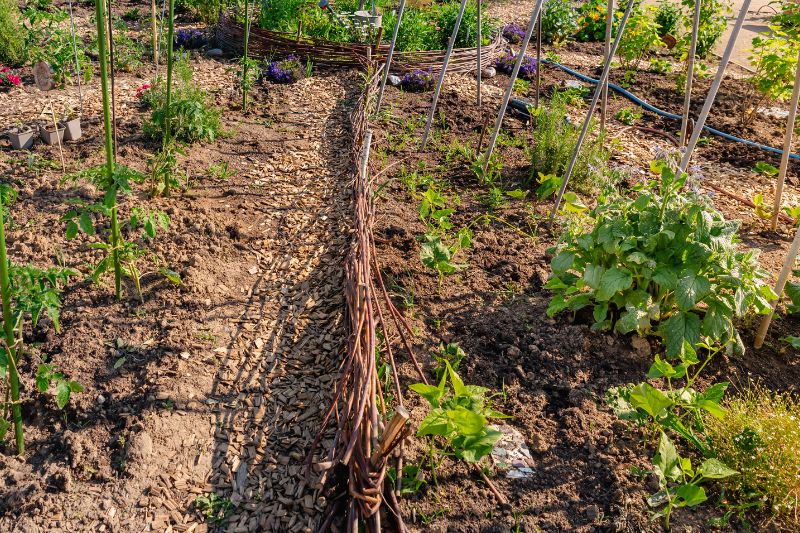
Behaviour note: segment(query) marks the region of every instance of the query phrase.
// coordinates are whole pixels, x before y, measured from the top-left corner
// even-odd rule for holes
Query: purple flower
[[[177,47],[187,49],[195,49],[201,47],[205,42],[205,38],[204,34],[201,30],[194,28],[182,28],[177,30],[175,36],[174,43]]]
[[[435,77],[432,68],[425,70],[418,69],[411,72],[407,72],[401,80],[400,85],[404,91],[413,92],[420,92],[429,91],[433,89],[435,82]]]
[[[292,54],[282,61],[271,61],[266,70],[265,77],[269,80],[275,83],[292,83],[304,77],[303,68],[298,57]]]
[[[531,79],[536,74],[537,68],[537,62],[534,57],[526,55],[523,59],[519,72],[518,77],[524,79]],[[513,70],[515,64],[517,60],[518,56],[509,52],[503,57],[496,60],[496,67],[498,71],[510,74]]]
[[[520,44],[524,38],[525,34],[525,30],[521,26],[517,24],[512,22],[504,26],[502,30],[503,37],[511,44]]]

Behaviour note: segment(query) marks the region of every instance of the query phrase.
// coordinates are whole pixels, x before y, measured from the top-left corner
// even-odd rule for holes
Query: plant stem
[[[20,387],[18,370],[16,362],[14,326],[12,315],[10,292],[10,284],[5,235],[3,206],[0,204],[0,293],[2,297],[2,312],[7,353],[9,360],[8,368],[11,400],[12,406],[12,417],[15,429],[15,438],[18,454],[23,456],[25,449],[20,399]]]
[[[246,113],[247,109],[249,86],[248,74],[249,60],[249,55],[248,51],[249,45],[250,21],[249,10],[250,0],[245,0],[245,24],[244,47],[244,52],[242,70],[242,90],[243,94],[242,111]]]
[[[104,0],[95,0],[96,16],[96,23],[98,35],[98,47],[100,67],[102,98],[104,118],[104,125],[106,160],[106,171],[110,181],[114,182],[115,165],[110,112],[110,103],[108,85],[108,54],[106,36],[106,26],[105,21],[106,17]],[[111,218],[111,248],[115,279],[115,295],[118,300],[122,299],[121,286],[122,272],[119,253],[120,235],[117,210],[116,185],[111,186],[114,193],[110,204]]]

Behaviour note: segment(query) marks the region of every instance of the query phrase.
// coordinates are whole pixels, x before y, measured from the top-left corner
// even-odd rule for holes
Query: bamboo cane
[[[691,137],[687,145],[679,168],[681,172],[685,171],[702,132],[707,118],[714,101],[734,48],[737,38],[745,19],[751,0],[744,0],[741,9],[734,26],[725,50],[723,54],[716,74],[705,100],[704,105],[694,127]]]
[[[477,49],[476,64],[477,68],[476,77],[476,102],[478,107],[480,108],[482,104],[481,91],[482,73],[481,54],[482,41],[481,24],[481,4],[482,0],[476,0],[477,18]]]
[[[383,74],[377,98],[375,110],[376,115],[379,112],[387,80],[390,73],[391,63],[395,48],[401,22],[405,7],[406,0],[401,0],[397,15],[395,26],[388,52]]]
[[[775,197],[771,222],[771,228],[774,232],[777,228],[777,223],[782,205],[782,197],[786,174],[788,169],[789,157],[792,143],[798,104],[798,100],[800,97],[800,54],[799,52],[795,79],[787,121],[785,138],[777,181]]]
[[[694,0],[695,2],[691,41],[690,48],[688,53],[685,95],[679,141],[682,148],[686,143],[686,138],[688,130],[689,116],[694,70],[697,43],[699,31],[699,27],[701,0]]]
[[[588,132],[594,110],[598,103],[600,97],[602,84],[607,82],[610,71],[611,61],[606,61],[599,83],[599,87],[595,89],[593,97],[583,123],[583,125],[576,143],[568,166],[564,176],[552,211],[550,217],[550,222],[554,219],[559,207],[579,154],[583,142]],[[633,7],[637,0],[629,0],[627,6],[620,23],[617,35],[609,52],[609,57],[613,57],[617,49],[625,28],[628,19]]]
[[[4,215],[5,206],[0,204],[0,293],[2,301],[2,311],[6,350],[9,361],[8,368],[9,384],[11,401],[12,419],[14,425],[15,439],[18,455],[23,455],[25,452],[24,433],[20,400],[20,384],[17,364],[13,315],[11,305],[11,292],[5,234]]]
[[[537,39],[536,62],[535,94],[535,106],[538,110],[541,94],[541,67],[542,65],[541,60],[542,38],[541,17],[541,13],[540,11],[537,21]]]
[[[158,62],[157,58],[158,54],[157,19],[157,11],[156,0],[151,0],[151,28],[152,38],[153,58],[153,62],[156,66]]]
[[[520,50],[509,80],[498,114],[493,131],[488,144],[486,152],[483,157],[483,172],[486,173],[491,156],[494,149],[505,112],[513,90],[514,83],[518,75],[521,65],[535,26],[540,14],[543,3],[543,0],[537,0],[531,15],[525,35],[521,44]]]
[[[785,287],[787,281],[792,271],[794,263],[800,249],[800,224],[796,230],[794,239],[789,249],[785,260],[779,275],[774,292],[779,296],[776,300],[772,302],[772,310],[763,318],[756,335],[754,343],[756,350],[762,346],[781,296]]]
[[[454,26],[453,32],[449,40],[448,45],[434,94],[432,103],[424,131],[420,149],[424,151],[427,142],[434,117],[440,93],[443,83],[448,63],[453,50],[456,38],[458,33],[465,9],[468,0],[462,0],[458,14]]]
[[[614,0],[608,0],[607,7],[604,52],[604,62],[609,64],[612,60],[612,55],[610,54],[611,40],[613,24]],[[602,133],[606,130],[608,90],[608,79],[606,79],[601,88],[601,118],[600,127]]]
[[[248,54],[248,49],[250,29],[250,16],[249,12],[250,0],[245,0],[245,23],[244,46],[244,50],[242,70],[242,81],[241,79],[243,96],[242,105],[242,110],[245,114],[247,111],[247,106],[249,86],[249,81],[247,80],[249,55]],[[299,25],[298,27],[298,34],[299,32]]]

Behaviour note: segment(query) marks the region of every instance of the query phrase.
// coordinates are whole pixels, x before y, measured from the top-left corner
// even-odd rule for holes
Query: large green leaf
[[[699,505],[707,500],[707,496],[703,487],[691,484],[682,484],[676,490],[676,494],[680,497],[681,501],[678,503],[678,507],[693,507]]]
[[[426,417],[420,424],[417,432],[417,436],[435,435],[448,436],[452,431],[452,427],[444,410],[439,408],[433,408]]]
[[[625,290],[631,287],[633,280],[630,270],[622,268],[612,267],[604,272],[601,277],[599,287],[596,296],[597,300],[604,301],[611,299],[617,292]]]
[[[738,474],[739,472],[730,468],[716,458],[708,458],[700,466],[699,471],[705,478],[718,479],[723,479]]]
[[[684,341],[688,342],[692,346],[697,344],[700,339],[700,319],[696,314],[689,312],[675,312],[667,321],[663,323],[660,332],[665,341],[667,357],[676,357],[680,355],[682,350]]]
[[[671,480],[675,480],[681,475],[680,458],[674,445],[664,432],[661,432],[659,444],[657,452],[652,461],[653,465],[660,476]]]
[[[461,406],[459,406],[454,409],[446,411],[447,419],[455,426],[458,433],[464,435],[477,435],[481,433],[487,424],[487,420],[479,414]]]
[[[706,278],[692,273],[682,277],[678,280],[678,284],[676,292],[676,297],[680,311],[687,311],[695,307],[698,302],[708,294],[711,286],[710,281]]]
[[[673,401],[668,398],[664,393],[647,383],[641,383],[631,390],[629,397],[630,404],[635,408],[644,410],[651,416],[655,418],[663,413],[667,407],[673,405]]]

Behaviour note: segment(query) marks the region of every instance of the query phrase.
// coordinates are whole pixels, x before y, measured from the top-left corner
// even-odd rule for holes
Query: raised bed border
[[[375,45],[339,42],[298,36],[294,34],[273,31],[251,27],[248,46],[250,55],[269,57],[285,57],[291,54],[305,60],[309,59],[316,65],[339,67],[360,67],[366,64],[369,60],[383,62],[389,49],[389,44]],[[392,59],[391,72],[400,73],[432,69],[435,73],[440,70],[445,54],[444,50],[431,51],[395,52]],[[216,29],[216,38],[220,47],[227,52],[241,54],[243,50],[244,24],[239,24],[226,13],[222,13]],[[453,49],[448,66],[448,72],[463,73],[474,71],[476,66],[477,47]],[[481,47],[481,65],[491,65],[503,49],[504,40],[499,32],[494,41],[488,45]]]

